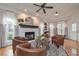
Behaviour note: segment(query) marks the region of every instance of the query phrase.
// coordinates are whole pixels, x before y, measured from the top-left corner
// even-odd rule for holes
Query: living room
[[[0,36],[0,56],[79,56],[79,46],[78,48],[79,42],[79,19],[78,21],[79,17],[79,3],[0,3],[0,33],[1,31]],[[49,44],[45,42],[44,41],[44,45],[47,45],[43,47],[42,44],[40,46],[36,46],[39,45],[41,41],[39,41],[43,39],[39,38],[43,35],[44,36],[45,35],[48,34],[50,35],[49,40],[50,41]],[[31,47],[30,48],[27,46],[31,45]],[[25,40],[23,41],[21,43],[21,40]],[[24,43],[25,45],[25,46],[23,45]],[[45,37],[41,37],[43,38]]]

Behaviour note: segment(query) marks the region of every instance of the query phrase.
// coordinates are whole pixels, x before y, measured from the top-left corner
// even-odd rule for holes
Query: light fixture
[[[28,15],[24,13],[20,13],[18,16],[19,19],[24,19],[28,17]]]
[[[59,15],[58,12],[54,12],[56,13],[53,15],[58,16]]]
[[[25,12],[27,12],[27,9],[24,9]]]

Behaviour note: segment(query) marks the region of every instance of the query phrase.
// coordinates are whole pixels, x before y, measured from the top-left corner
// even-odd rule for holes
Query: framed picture
[[[22,19],[18,19],[18,22],[24,22],[24,20]]]
[[[18,23],[20,24],[24,24],[24,19],[18,19]]]
[[[28,25],[33,25],[33,21],[32,17],[28,17],[26,18],[25,19],[25,24]]]

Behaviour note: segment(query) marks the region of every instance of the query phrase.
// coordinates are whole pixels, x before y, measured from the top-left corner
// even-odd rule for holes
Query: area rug
[[[47,51],[47,56],[67,56],[67,54],[65,48],[62,46],[61,45],[58,49],[54,42],[53,45],[50,41],[49,47],[50,46],[48,50]],[[30,42],[32,47],[35,47],[36,45],[36,44],[35,40],[31,40],[33,41],[28,41]]]
[[[62,46],[61,45],[58,49],[57,46],[56,47],[55,43],[51,44],[50,43],[50,47],[48,51],[47,52],[47,56],[67,56],[67,54],[65,48]]]

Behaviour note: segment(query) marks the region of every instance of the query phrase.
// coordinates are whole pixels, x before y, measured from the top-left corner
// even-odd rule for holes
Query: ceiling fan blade
[[[41,7],[40,5],[34,4],[32,4],[36,6]]]
[[[37,12],[38,12],[43,8],[41,8],[36,11]]]
[[[43,3],[43,5],[46,5],[48,3]]]
[[[49,8],[52,9],[54,7],[51,6],[47,7],[46,5],[45,8]]]
[[[48,3],[44,3],[40,6],[44,6]]]
[[[46,15],[46,12],[44,8],[43,7],[43,11]]]

